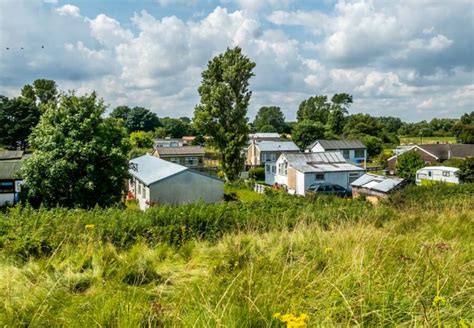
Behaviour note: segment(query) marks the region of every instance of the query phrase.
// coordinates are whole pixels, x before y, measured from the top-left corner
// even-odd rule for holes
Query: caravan
[[[416,185],[427,185],[434,182],[444,182],[448,183],[459,184],[459,179],[455,173],[459,170],[458,168],[442,166],[429,166],[421,169],[417,171],[416,176]]]

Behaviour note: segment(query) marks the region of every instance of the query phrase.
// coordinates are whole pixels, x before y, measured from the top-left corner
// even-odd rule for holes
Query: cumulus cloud
[[[64,16],[68,15],[76,17],[80,17],[80,9],[76,6],[68,4],[67,4],[63,6],[55,9],[55,10],[59,15],[63,15]]]

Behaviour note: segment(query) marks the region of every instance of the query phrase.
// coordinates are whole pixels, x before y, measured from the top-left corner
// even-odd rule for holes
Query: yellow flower
[[[273,314],[273,318],[279,319],[281,317],[281,313],[279,312]]]
[[[330,247],[326,247],[328,248],[325,248],[324,253],[326,253],[327,254],[332,252],[334,250]]]
[[[446,302],[446,298],[445,298],[441,296],[438,295],[434,297],[433,302],[433,306],[444,305]]]
[[[89,230],[91,230],[95,228],[95,224],[88,224],[84,226],[86,227],[85,228]]]

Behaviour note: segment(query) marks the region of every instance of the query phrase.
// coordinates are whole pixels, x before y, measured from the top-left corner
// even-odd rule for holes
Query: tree
[[[320,96],[314,96],[302,101],[297,112],[297,118],[298,122],[307,120],[308,121],[319,122],[326,125],[330,111],[330,105],[326,96],[318,95]]]
[[[469,157],[471,158],[467,158],[464,162],[462,162],[459,168],[459,170],[456,174],[461,182],[464,183],[474,183],[474,157]]]
[[[474,110],[470,113],[466,113],[462,115],[460,121],[453,127],[454,133],[458,142],[466,144],[474,144]]]
[[[327,129],[331,134],[338,135],[342,134],[344,126],[345,121],[344,112],[339,109],[335,109],[330,112],[328,119],[327,125]]]
[[[344,127],[343,132],[346,137],[363,135],[363,134],[367,135],[378,136],[381,131],[382,131],[382,127],[379,123],[376,118],[371,116],[368,114],[355,114],[347,117],[347,121]]]
[[[130,134],[130,143],[132,147],[141,148],[152,148],[154,143],[153,138],[153,134],[149,132],[139,131],[135,131]]]
[[[190,135],[192,131],[191,127],[190,122],[187,122],[187,120],[165,117],[160,120],[163,127],[166,131],[166,136],[174,138],[182,138],[183,136]]]
[[[254,76],[253,71],[256,64],[243,54],[241,48],[235,47],[213,58],[208,64],[207,68],[202,74],[202,81],[198,91],[200,95],[200,104],[196,106],[193,121],[195,126],[202,134],[211,136],[210,143],[222,153],[222,168],[227,180],[235,180],[243,166],[242,148],[247,144],[248,137],[247,110],[251,95],[249,88],[249,79]]]
[[[254,129],[258,132],[274,132],[283,133],[285,129],[285,118],[280,108],[276,106],[271,106],[267,107],[261,107],[258,112],[253,123]],[[272,127],[271,131],[263,131],[263,126],[267,130],[269,130],[268,126]]]
[[[118,106],[111,112],[110,117],[124,120],[125,121],[126,121],[131,112],[131,108],[127,106]]]
[[[296,145],[302,150],[303,150],[317,139],[323,139],[325,131],[324,126],[319,122],[303,121],[296,124],[292,132],[292,138]]]
[[[0,96],[0,143],[12,149],[20,148],[20,149],[25,150],[28,144],[27,140],[33,128],[38,124],[41,113],[33,101],[24,97],[8,99],[7,97]]]
[[[416,171],[425,166],[425,164],[423,160],[420,155],[413,151],[408,151],[398,156],[397,161],[396,167],[397,175],[405,179],[409,182],[414,182],[416,177]]]
[[[361,141],[366,145],[367,149],[367,153],[369,158],[372,158],[378,155],[382,152],[383,148],[383,142],[380,138],[372,136],[366,135],[361,137]]]
[[[27,197],[32,204],[50,207],[56,206],[90,208],[96,205],[107,206],[117,203],[121,198],[125,189],[128,172],[127,154],[129,150],[129,145],[125,129],[113,118],[104,119],[102,115],[106,109],[102,101],[94,94],[77,97],[72,91],[61,96],[58,107],[49,104],[41,117],[39,124],[35,127],[29,139],[34,151],[30,158],[26,159],[22,168],[22,173],[27,191]]]
[[[344,114],[348,114],[348,110],[350,106],[353,102],[353,96],[346,93],[341,93],[339,94],[335,94],[331,99],[332,104],[331,109],[332,111],[336,110],[340,111]]]
[[[56,103],[58,95],[57,85],[54,80],[38,79],[33,82],[33,86],[28,84],[23,87],[21,91],[21,96],[28,99],[32,101],[36,104],[41,108],[46,105],[52,103]]]

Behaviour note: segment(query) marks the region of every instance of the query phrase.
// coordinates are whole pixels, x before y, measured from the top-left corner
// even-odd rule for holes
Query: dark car
[[[330,183],[314,183],[308,187],[307,192],[312,193],[314,193],[326,195],[333,195],[343,197],[351,197],[353,193],[349,190],[339,185]]]

